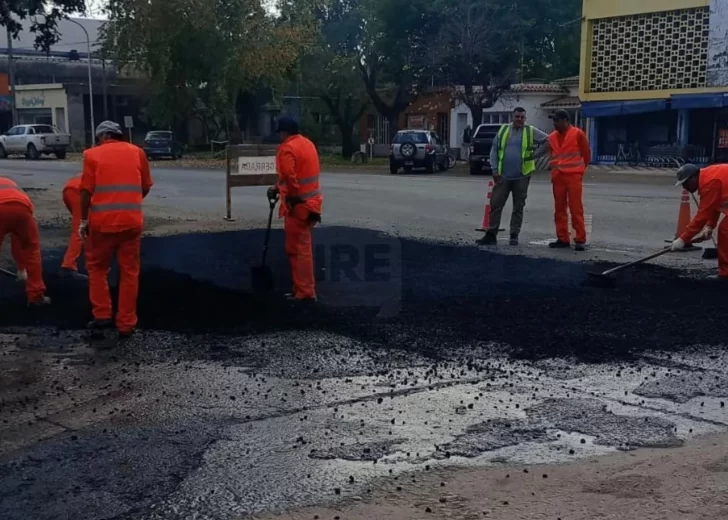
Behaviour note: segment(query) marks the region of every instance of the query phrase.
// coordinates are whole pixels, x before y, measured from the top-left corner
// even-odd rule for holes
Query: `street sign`
[[[370,137],[368,140],[368,144],[370,145],[374,145],[375,143],[375,141],[373,137]]]
[[[276,156],[254,156],[252,157],[238,157],[238,175],[244,175],[276,174]]]
[[[124,126],[129,129],[135,128],[134,127],[133,116],[125,116],[124,119]]]

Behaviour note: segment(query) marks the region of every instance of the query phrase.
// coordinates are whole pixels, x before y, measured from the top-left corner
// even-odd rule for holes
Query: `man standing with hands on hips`
[[[153,184],[146,155],[141,148],[123,141],[123,133],[117,122],[105,121],[98,126],[96,133],[99,145],[84,152],[81,185],[81,221],[78,234],[85,240],[85,256],[89,279],[90,297],[94,319],[87,326],[91,329],[113,328],[112,307],[108,284],[108,276],[113,255],[117,257],[120,273],[118,310],[115,323],[121,338],[131,337],[137,325],[136,311],[140,268],[140,249],[143,224],[142,202],[149,192]]]
[[[549,144],[551,155],[552,182],[555,205],[555,224],[557,236],[557,240],[549,244],[549,248],[569,248],[571,241],[568,223],[568,213],[570,212],[572,225],[575,232],[575,251],[584,251],[586,243],[586,233],[583,204],[583,178],[587,167],[591,161],[591,149],[587,138],[582,130],[570,124],[568,111],[558,109],[551,117],[553,121],[555,130],[549,135]]]

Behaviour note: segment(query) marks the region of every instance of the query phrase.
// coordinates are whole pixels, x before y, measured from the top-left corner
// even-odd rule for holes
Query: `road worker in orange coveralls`
[[[686,244],[700,242],[711,239],[717,225],[718,233],[717,245],[718,251],[719,279],[728,281],[728,164],[718,164],[701,169],[693,164],[686,164],[678,170],[676,186],[680,186],[692,193],[699,192],[700,200],[698,212],[685,230],[672,244],[672,250],[677,251],[685,248]],[[722,215],[722,222],[718,224]]]
[[[571,215],[572,225],[576,234],[574,242],[576,251],[584,251],[587,237],[584,218],[583,197],[583,178],[587,167],[591,161],[591,150],[586,136],[582,130],[570,124],[568,113],[564,110],[557,110],[552,116],[555,129],[549,136],[548,140],[551,152],[551,160],[552,182],[555,205],[555,224],[557,236],[557,240],[548,245],[552,248],[570,248],[571,239],[568,224],[568,211]]]
[[[293,292],[286,297],[298,301],[317,301],[315,285],[314,264],[312,245],[312,230],[316,224],[321,222],[321,217],[323,198],[319,185],[320,165],[318,153],[313,143],[299,133],[299,127],[295,120],[285,117],[278,120],[277,130],[281,138],[276,160],[278,179],[277,185],[268,189],[268,200],[274,200],[278,194],[281,199],[280,216],[284,218],[285,246],[291,269],[293,284]]]
[[[34,206],[26,193],[13,180],[0,176],[0,248],[4,240],[5,235],[11,235],[11,253],[17,267],[17,280],[25,283],[27,301],[30,306],[37,306],[51,304],[51,299],[45,296],[46,287],[43,280],[39,230],[33,214]]]
[[[78,231],[81,221],[81,183],[82,175],[80,174],[71,178],[65,185],[63,191],[63,202],[72,216],[71,232],[66,252],[63,259],[61,270],[61,276],[87,281],[88,277],[78,272],[78,266],[77,261],[83,249],[83,243],[79,235]]]
[[[121,338],[131,337],[138,322],[136,312],[140,266],[140,249],[143,224],[142,203],[153,185],[148,160],[142,149],[132,144],[122,141],[123,132],[117,122],[105,121],[97,127],[98,146],[84,152],[81,186],[81,221],[77,232],[85,242],[85,256],[89,279],[90,297],[94,319],[87,325],[91,329],[112,328],[112,305],[108,284],[108,279],[112,258],[115,252],[120,271],[119,300],[115,324]]]

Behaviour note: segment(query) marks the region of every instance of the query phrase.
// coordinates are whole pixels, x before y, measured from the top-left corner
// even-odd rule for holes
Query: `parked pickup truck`
[[[498,133],[502,125],[498,124],[481,124],[475,129],[470,146],[469,165],[471,175],[478,175],[482,173],[492,174],[492,167],[490,163],[490,155],[492,144]]]
[[[5,158],[9,155],[16,154],[24,154],[28,160],[37,160],[43,155],[53,154],[59,159],[64,159],[70,144],[70,135],[62,133],[54,126],[42,124],[35,124],[31,125],[20,125],[13,127],[0,137],[0,158]]]

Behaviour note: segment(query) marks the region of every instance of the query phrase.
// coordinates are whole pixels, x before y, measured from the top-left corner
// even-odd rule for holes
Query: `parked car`
[[[498,124],[481,124],[476,129],[473,135],[470,147],[469,165],[471,175],[478,175],[484,173],[492,175],[492,166],[490,163],[490,154],[492,145],[502,125]]]
[[[53,154],[59,159],[65,159],[70,142],[70,134],[61,133],[55,126],[42,124],[34,124],[32,125],[20,125],[13,127],[0,137],[0,158],[5,158],[13,154],[24,154],[28,160],[37,160],[43,155]]]
[[[176,141],[174,134],[170,131],[152,131],[147,133],[144,142],[143,148],[148,158],[169,158],[174,160],[181,159],[183,155],[183,149],[182,144]]]
[[[390,174],[396,174],[402,167],[407,174],[415,168],[423,168],[430,173],[434,172],[435,167],[444,172],[448,167],[449,161],[447,150],[442,140],[435,132],[426,130],[401,130],[395,135],[390,148]]]

